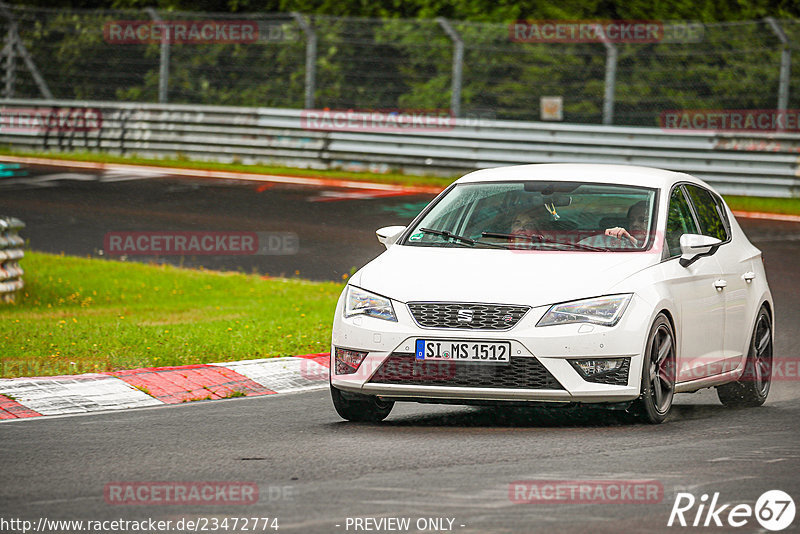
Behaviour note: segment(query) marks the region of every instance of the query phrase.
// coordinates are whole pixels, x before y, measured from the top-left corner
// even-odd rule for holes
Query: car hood
[[[424,247],[394,245],[359,271],[350,282],[362,288],[402,302],[425,301],[485,302],[536,306],[606,294],[626,278],[646,267],[658,263],[658,255],[651,252],[618,253],[560,251],[515,251],[509,250]]]

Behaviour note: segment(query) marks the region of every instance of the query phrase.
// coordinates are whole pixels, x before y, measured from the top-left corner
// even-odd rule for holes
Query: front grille
[[[550,389],[563,390],[564,388],[535,357],[512,357],[509,364],[495,364],[464,362],[417,360],[414,354],[400,353],[392,353],[382,364],[368,382],[374,383],[431,386],[523,389]]]
[[[452,328],[482,330],[506,330],[512,328],[525,314],[531,308],[527,306],[471,303],[413,302],[408,303],[408,307],[416,322],[422,327],[437,328]]]
[[[588,377],[584,377],[585,381],[610,385],[627,386],[630,363],[630,358],[624,358],[623,363],[620,368],[615,370]]]

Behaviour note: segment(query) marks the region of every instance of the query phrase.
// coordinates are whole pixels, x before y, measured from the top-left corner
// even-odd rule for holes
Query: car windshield
[[[647,188],[625,185],[556,181],[458,183],[417,221],[402,243],[409,246],[550,250],[603,251],[639,251],[648,249],[652,242],[652,230],[655,226],[656,190]]]

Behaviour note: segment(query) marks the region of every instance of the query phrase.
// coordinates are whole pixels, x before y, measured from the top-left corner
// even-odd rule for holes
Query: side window
[[[666,241],[670,257],[680,256],[680,238],[683,234],[698,233],[689,205],[682,191],[682,187],[676,187],[673,191],[669,201],[668,216],[666,230]]]
[[[728,238],[727,228],[723,220],[717,203],[713,196],[709,191],[694,185],[687,185],[685,186],[696,212],[701,229],[702,235],[713,237],[725,242]]]
[[[730,238],[731,228],[729,219],[727,213],[726,208],[722,199],[718,195],[714,194],[712,196],[716,205],[717,213],[722,217],[724,227],[726,231],[726,237]]]

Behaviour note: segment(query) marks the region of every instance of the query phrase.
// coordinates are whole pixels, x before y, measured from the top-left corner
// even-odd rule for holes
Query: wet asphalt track
[[[364,191],[264,183],[182,178],[154,178],[148,173],[140,175],[80,171],[31,166],[29,176],[20,178],[0,178],[0,214],[12,214],[26,222],[28,227],[23,233],[33,249],[82,256],[103,254],[105,235],[110,232],[205,231],[292,232],[299,238],[299,252],[291,255],[215,256],[129,256],[130,260],[161,261],[192,266],[291,276],[322,280],[340,280],[342,275],[368,262],[383,250],[373,233],[378,227],[409,222],[434,195],[399,196],[380,199],[353,200],[347,197]]]
[[[211,402],[63,418],[45,418],[0,424],[0,518],[101,519],[162,519],[264,516],[280,518],[280,532],[356,532],[345,528],[347,517],[445,517],[454,519],[453,532],[604,532],[734,531],[727,529],[666,527],[676,492],[720,493],[720,502],[753,504],[765,490],[783,489],[800,502],[800,395],[796,381],[776,382],[764,408],[743,410],[724,410],[711,390],[681,396],[668,423],[657,427],[626,424],[612,414],[593,412],[502,411],[476,408],[401,404],[383,424],[352,424],[338,420],[326,391]],[[96,254],[110,230],[218,230],[295,231],[300,239],[300,253],[290,257],[256,257],[243,265],[235,258],[185,258],[184,263],[291,275],[333,280],[381,252],[372,232],[379,226],[407,222],[424,197],[310,202],[320,191],[279,186],[259,192],[253,186],[186,180],[145,180],[101,182],[64,180],[50,186],[0,185],[0,213],[17,215],[30,225],[25,234],[35,249],[73,254]],[[776,305],[776,357],[800,358],[797,336],[800,325],[800,224],[742,220],[743,228],[764,253]],[[247,506],[118,506],[104,502],[103,485],[116,481],[217,481],[253,481],[262,488],[259,503]],[[654,479],[665,487],[662,501],[654,504],[514,504],[509,498],[509,483],[523,479],[612,479]],[[763,531],[752,517],[738,532]],[[286,495],[270,498],[270,487],[290,487]],[[800,530],[798,518],[786,532]]]

